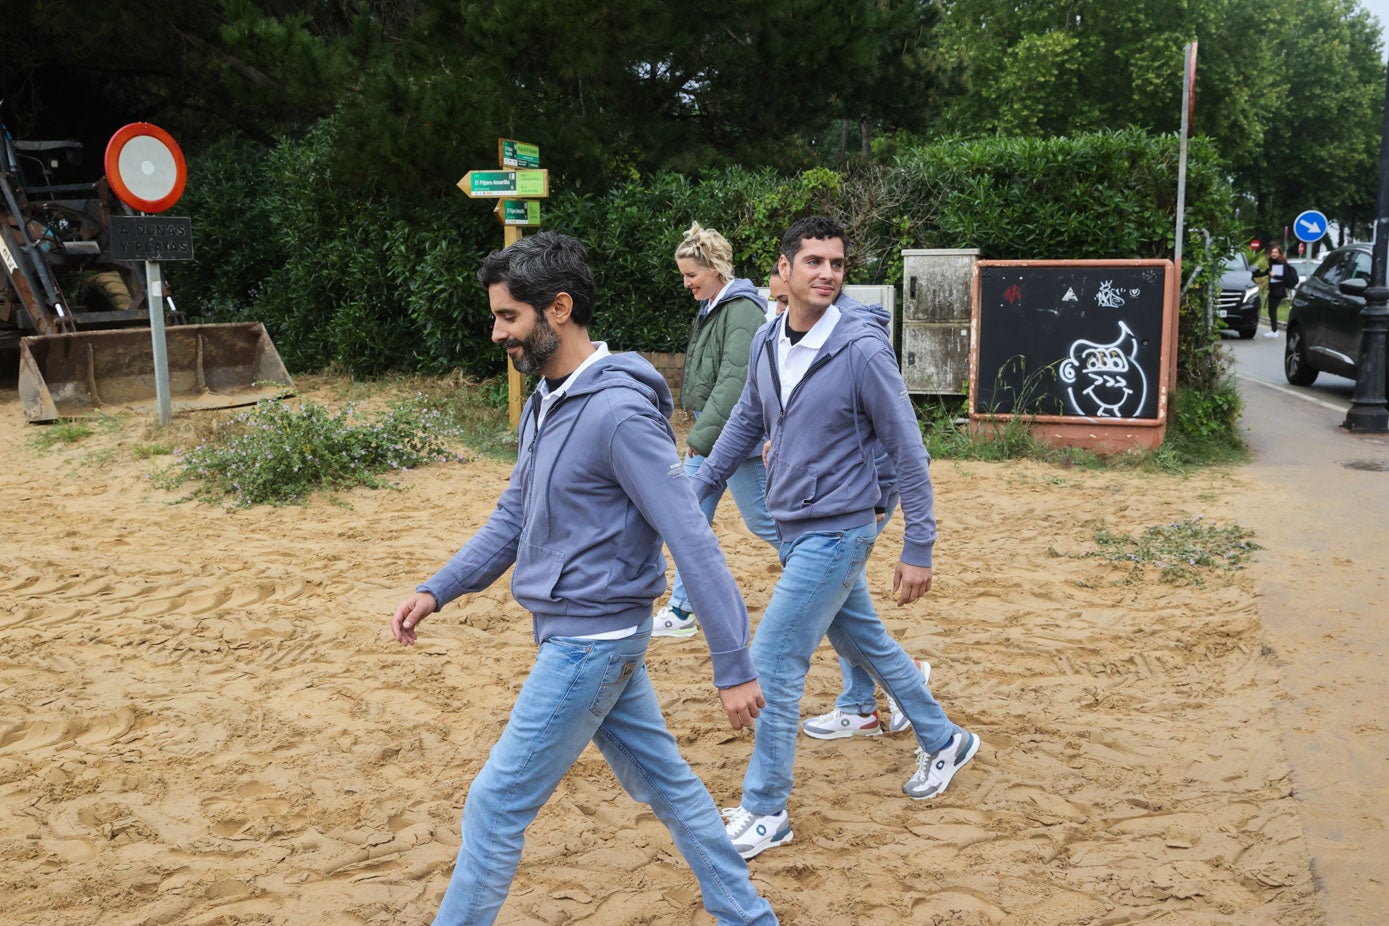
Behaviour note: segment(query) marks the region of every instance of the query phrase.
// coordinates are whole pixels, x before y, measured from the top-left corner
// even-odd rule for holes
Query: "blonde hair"
[[[685,233],[684,237],[674,253],[675,260],[693,259],[703,266],[712,269],[725,281],[733,280],[734,274],[732,248],[728,241],[717,231],[701,227],[698,223],[693,223]]]

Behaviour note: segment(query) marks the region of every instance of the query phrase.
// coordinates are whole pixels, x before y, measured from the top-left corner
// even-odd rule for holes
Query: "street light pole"
[[[1361,314],[1364,320],[1357,367],[1359,374],[1344,425],[1350,431],[1368,433],[1389,433],[1389,411],[1386,407],[1386,344],[1389,339],[1389,289],[1386,285],[1386,261],[1389,257],[1389,77],[1387,77],[1385,102],[1382,125],[1375,231],[1372,252],[1371,285],[1365,290],[1366,304]]]

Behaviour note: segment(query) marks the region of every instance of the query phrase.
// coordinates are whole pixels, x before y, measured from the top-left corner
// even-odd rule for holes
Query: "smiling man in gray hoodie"
[[[594,742],[627,792],[665,823],[700,884],[705,908],[719,924],[776,924],[777,918],[749,881],[747,866],[731,844],[711,796],[683,759],[666,725],[643,661],[652,630],[651,605],[665,587],[664,539],[681,571],[695,579],[690,590],[702,618],[720,699],[733,730],[750,727],[764,703],[748,649],[749,625],[745,605],[685,477],[668,419],[674,404],[661,374],[634,353],[613,354],[587,337],[596,289],[580,241],[546,231],[489,254],[477,276],[489,292],[495,342],[503,344],[518,370],[543,378],[522,413],[518,461],[491,517],[448,563],[397,607],[390,626],[400,644],[414,643],[419,622],[459,595],[481,592],[513,564],[512,595],[532,614],[538,654],[499,740],[469,790],[462,819],[462,845],[434,926],[480,926],[494,922],[519,864],[525,830],[589,742]]]
[[[718,490],[731,471],[767,436],[767,507],[779,531],[783,571],[756,632],[751,653],[768,701],[756,724],[754,751],[744,778],[741,805],[725,811],[729,836],[745,859],[792,840],[787,804],[791,793],[800,703],[811,656],[827,634],[836,651],[879,683],[911,722],[917,742],[916,771],[902,788],[913,799],[937,798],[980,747],[979,737],[954,725],[930,693],[921,670],[886,631],[873,606],[864,570],[878,531],[875,508],[883,506],[882,472],[874,457],[883,452],[892,463],[905,524],[901,556],[894,570],[893,588],[898,605],[909,604],[930,590],[936,529],[927,452],[891,346],[878,324],[837,306],[843,282],[846,249],[844,228],[825,217],[814,216],[796,221],[783,236],[778,267],[789,291],[788,309],[753,338],[746,386],[713,450],[692,479],[701,498]]]

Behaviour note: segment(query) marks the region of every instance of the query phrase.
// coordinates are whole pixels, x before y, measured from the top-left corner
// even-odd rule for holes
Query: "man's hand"
[[[897,594],[896,601],[898,605],[910,604],[930,590],[932,582],[932,567],[913,566],[899,561],[896,565],[894,573],[893,590]]]
[[[759,716],[760,710],[767,704],[756,679],[742,684],[719,690],[719,696],[732,728],[736,730],[753,727],[753,720]]]
[[[771,445],[770,439],[764,442],[761,454],[761,457],[764,467],[767,465],[768,457]]]
[[[416,642],[415,629],[420,622],[438,609],[438,603],[434,596],[427,592],[416,592],[397,606],[391,621],[391,630],[396,640],[403,645],[410,645]]]

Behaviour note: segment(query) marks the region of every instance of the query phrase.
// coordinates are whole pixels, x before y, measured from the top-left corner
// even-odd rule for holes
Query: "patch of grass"
[[[47,425],[40,425],[32,440],[35,446],[42,450],[50,450],[59,445],[68,445],[77,443],[97,433],[109,433],[120,428],[120,421],[115,417],[102,412],[82,418],[62,419]]]
[[[1201,585],[1207,572],[1233,571],[1243,568],[1250,553],[1262,548],[1252,541],[1253,533],[1237,524],[1218,525],[1199,516],[1145,529],[1140,535],[1119,534],[1102,527],[1095,532],[1095,540],[1101,550],[1083,555],[1103,558],[1117,564],[1132,564],[1136,572],[1148,567],[1157,567],[1161,581],[1181,585]]]
[[[278,505],[302,502],[311,492],[362,486],[380,488],[389,485],[377,477],[452,457],[446,442],[458,436],[448,417],[421,395],[397,402],[375,420],[366,420],[352,404],[337,413],[309,401],[293,407],[272,400],[223,422],[212,438],[179,455],[178,462],[152,476],[157,485],[168,488],[197,483],[189,498],[228,503],[232,508],[262,504]]]
[[[42,428],[35,436],[33,441],[36,446],[43,450],[48,450],[60,444],[73,444],[95,433],[94,429],[82,419],[62,419]]]
[[[132,445],[130,449],[131,454],[135,459],[142,460],[149,459],[153,457],[171,455],[176,451],[173,443],[157,441],[149,443],[140,443]]]
[[[936,398],[916,405],[928,452],[937,459],[997,461],[1020,459],[1036,460],[1067,468],[1136,470],[1180,475],[1207,466],[1235,465],[1248,461],[1249,450],[1238,431],[1238,418],[1243,405],[1233,385],[1224,384],[1221,388],[1203,391],[1191,387],[1177,394],[1171,408],[1163,444],[1155,450],[1137,450],[1106,454],[1073,447],[1057,447],[1036,438],[1032,433],[1033,417],[1025,415],[1001,417],[976,429],[970,425],[965,397]]]

